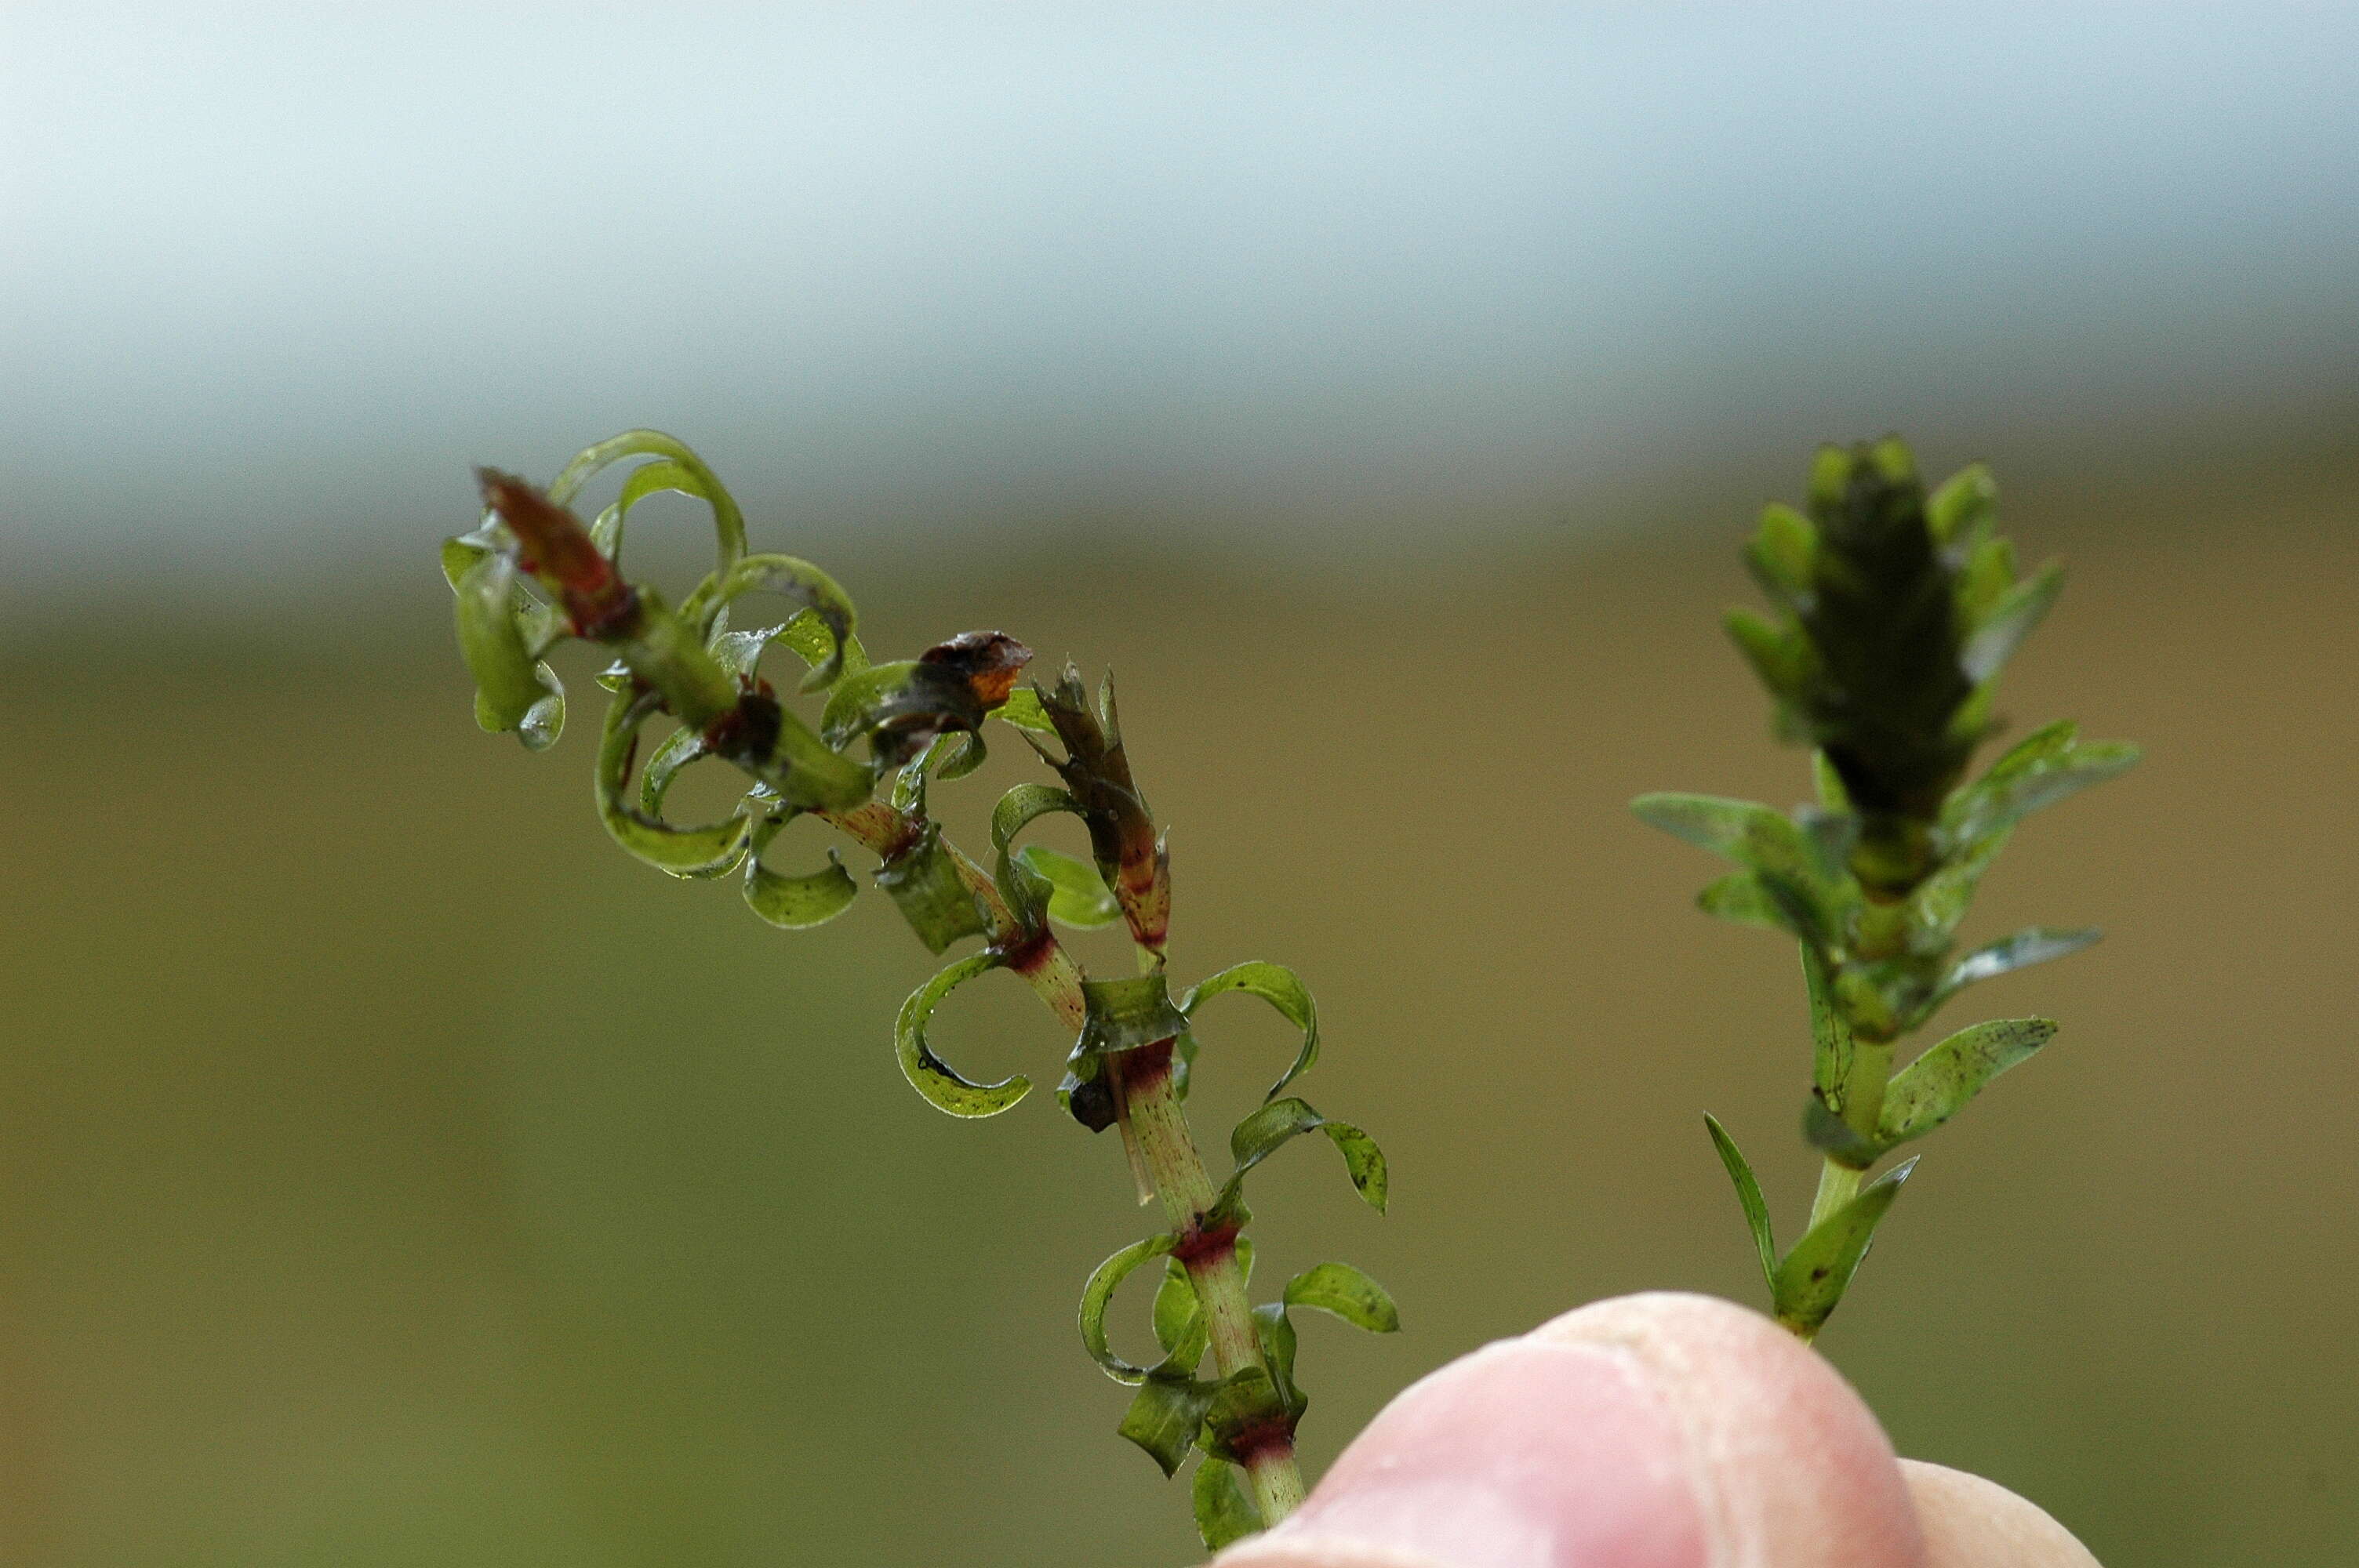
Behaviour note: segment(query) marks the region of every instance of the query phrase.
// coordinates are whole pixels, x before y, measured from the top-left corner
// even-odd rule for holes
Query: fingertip
[[[1340,1458],[1300,1509],[1276,1530],[1240,1546],[1219,1561],[1224,1568],[1566,1568],[1596,1563],[1623,1568],[1705,1568],[1701,1518],[1685,1471],[1681,1434],[1667,1405],[1630,1358],[1611,1348],[1558,1345],[1527,1337],[1495,1343],[1430,1375],[1397,1398]]]
[[[2101,1568],[2093,1555],[2066,1529],[2038,1507],[2008,1489],[1978,1476],[1924,1462],[1901,1459],[1898,1467],[1913,1500],[1927,1545],[1927,1568]]]
[[[1924,1550],[1913,1507],[1888,1440],[1867,1406],[1831,1364],[1771,1319],[1718,1298],[1681,1292],[1647,1292],[1593,1303],[1545,1324],[1533,1336],[1553,1342],[1616,1346],[1645,1365],[1682,1426],[1688,1460],[1714,1552],[1710,1563],[1788,1568],[1921,1568]]]
[[[1291,1519],[1221,1557],[1221,1568],[1924,1568],[1923,1548],[1908,1491],[1884,1434],[1857,1396],[1823,1360],[1767,1318],[1712,1298],[1659,1292],[1596,1303],[1451,1364],[1404,1392],[1356,1440]]]

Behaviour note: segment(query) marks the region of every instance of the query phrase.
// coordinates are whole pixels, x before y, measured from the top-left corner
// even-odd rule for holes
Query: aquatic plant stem
[[[1249,1368],[1266,1369],[1236,1249],[1235,1226],[1207,1233],[1201,1222],[1218,1196],[1190,1131],[1172,1081],[1169,1044],[1109,1059],[1116,1094],[1128,1106],[1128,1114],[1167,1217],[1182,1243],[1178,1250],[1205,1316],[1207,1340],[1219,1373],[1225,1379]],[[1243,1465],[1265,1529],[1273,1526],[1299,1507],[1305,1493],[1290,1433],[1272,1431],[1245,1450]]]
[[[1806,1230],[1813,1228],[1847,1204],[1857,1195],[1864,1173],[1841,1164],[1831,1156],[1824,1160],[1816,1194]]]
[[[1105,1058],[1127,1156],[1180,1240],[1179,1251],[1205,1315],[1208,1346],[1223,1379],[1249,1368],[1267,1370],[1235,1246],[1235,1230],[1208,1235],[1200,1224],[1218,1195],[1185,1118],[1170,1072],[1171,1044],[1164,1043]],[[1048,929],[1024,934],[992,877],[946,839],[943,846],[989,918],[992,943],[1016,955],[1009,961],[1062,1022],[1079,1030],[1087,1016],[1081,970]],[[1273,1526],[1299,1506],[1305,1492],[1290,1433],[1266,1433],[1245,1454],[1243,1467],[1265,1527]],[[880,801],[853,810],[821,814],[864,848],[885,855],[913,840],[920,828],[907,815]],[[1140,945],[1141,968],[1159,966],[1160,957]]]

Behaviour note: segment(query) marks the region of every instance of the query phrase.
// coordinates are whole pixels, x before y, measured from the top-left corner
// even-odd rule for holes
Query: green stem
[[[1218,1194],[1190,1132],[1172,1081],[1167,1055],[1154,1070],[1125,1076],[1123,1053],[1106,1057],[1121,1127],[1136,1178],[1158,1200],[1175,1234],[1185,1236],[1214,1202]],[[1233,1244],[1210,1249],[1185,1264],[1205,1316],[1208,1346],[1223,1379],[1250,1367],[1268,1371],[1252,1314],[1243,1270]],[[1257,1448],[1244,1466],[1265,1527],[1274,1526],[1301,1503],[1304,1487],[1291,1442],[1275,1442]],[[1032,963],[1020,971],[1060,1020],[1078,1029],[1086,1016],[1081,970],[1052,935],[1040,935]],[[823,815],[864,847],[883,853],[908,840],[915,830],[905,815],[878,801],[854,810]],[[1016,936],[1016,922],[991,876],[945,838],[943,845],[990,918],[994,943]],[[1141,968],[1152,970],[1161,957],[1141,946]]]
[[[1830,1156],[1824,1162],[1808,1227],[1813,1228],[1856,1196],[1864,1173],[1841,1164]]]
[[[1149,1071],[1125,1077],[1118,1056],[1107,1058],[1116,1075],[1115,1090],[1127,1102],[1129,1118],[1173,1232],[1185,1236],[1215,1201],[1216,1192],[1189,1130],[1166,1062]],[[1252,1314],[1245,1276],[1232,1239],[1228,1244],[1208,1249],[1185,1263],[1205,1318],[1208,1342],[1218,1370],[1224,1379],[1250,1367],[1267,1371]],[[1272,1527],[1300,1505],[1305,1490],[1290,1439],[1280,1439],[1255,1448],[1244,1466],[1265,1528]]]

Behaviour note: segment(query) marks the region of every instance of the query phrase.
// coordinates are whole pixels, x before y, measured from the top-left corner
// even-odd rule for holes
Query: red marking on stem
[[[1175,1038],[1168,1038],[1124,1052],[1110,1054],[1108,1061],[1120,1063],[1120,1080],[1133,1096],[1153,1089],[1169,1076]]]
[[[1016,935],[1011,939],[996,946],[996,950],[1008,968],[1028,979],[1039,974],[1052,959],[1058,946],[1055,937],[1045,925]]]
[[[1231,1220],[1207,1229],[1199,1218],[1184,1228],[1174,1245],[1172,1255],[1192,1271],[1203,1266],[1215,1263],[1234,1253],[1242,1227]]]
[[[1237,1455],[1240,1462],[1249,1468],[1266,1461],[1290,1457],[1294,1448],[1294,1424],[1290,1419],[1274,1418],[1245,1427],[1228,1438],[1228,1445]]]

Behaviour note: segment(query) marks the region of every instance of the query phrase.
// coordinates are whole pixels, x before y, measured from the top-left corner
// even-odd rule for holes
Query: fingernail
[[[1223,1559],[1223,1565],[1429,1563],[1449,1568],[1705,1568],[1705,1532],[1680,1430],[1670,1408],[1635,1360],[1610,1348],[1520,1339],[1502,1343],[1441,1370],[1401,1395],[1349,1448],[1299,1511],[1278,1528]]]

